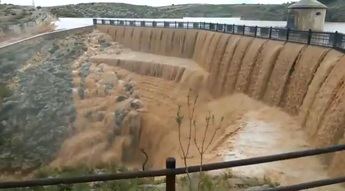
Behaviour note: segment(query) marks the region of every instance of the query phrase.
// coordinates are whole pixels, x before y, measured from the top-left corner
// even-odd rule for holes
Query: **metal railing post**
[[[189,22],[187,22],[187,29],[189,29]]]
[[[272,29],[274,28],[270,27],[269,32],[269,39],[273,38],[272,37]]]
[[[176,162],[175,158],[174,158],[171,157],[166,159],[166,169],[169,169],[170,171],[170,172],[166,177],[166,191],[175,191],[176,183],[175,185],[176,181],[176,176],[174,172],[174,171],[176,167]]]
[[[233,24],[232,30],[232,34],[235,34],[235,24]]]
[[[257,33],[258,29],[257,31],[258,27],[259,26],[255,26],[254,32],[255,32],[254,36],[257,37]]]
[[[243,25],[243,32],[242,34],[244,37],[245,33],[245,25]]]
[[[226,30],[227,25],[225,24],[223,24],[223,31],[225,34]]]
[[[337,30],[334,34],[333,44],[333,48],[337,48],[337,47],[338,41],[337,43],[338,39],[338,35],[339,35]]]
[[[289,41],[290,32],[290,28],[287,28],[286,39],[286,41]]]
[[[93,24],[94,26],[97,25],[97,19],[93,19]]]
[[[308,41],[307,42],[309,46],[311,43],[312,35],[312,31],[313,30],[309,29],[308,34]]]

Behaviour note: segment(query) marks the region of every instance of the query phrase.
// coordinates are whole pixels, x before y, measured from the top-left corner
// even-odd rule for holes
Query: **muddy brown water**
[[[148,29],[125,27],[97,26],[99,30],[110,35],[114,41],[119,42],[131,50],[125,54],[117,56],[113,54],[108,60],[103,60],[99,57],[94,60],[98,65],[104,63],[119,70],[124,69],[139,83],[144,84],[140,89],[149,105],[144,124],[152,125],[143,129],[146,137],[158,133],[148,142],[141,145],[157,156],[152,159],[151,164],[164,164],[164,158],[173,153],[178,154],[178,146],[174,137],[176,133],[174,122],[174,114],[176,110],[176,103],[182,102],[189,87],[195,87],[202,92],[201,113],[211,110],[217,114],[222,115],[228,118],[227,126],[222,129],[222,135],[217,135],[217,140],[212,151],[207,160],[212,161],[231,159],[231,153],[240,158],[283,152],[307,148],[327,146],[344,142],[345,93],[345,58],[343,54],[334,50],[312,46],[224,34],[197,30],[161,29],[152,28]],[[344,170],[343,160],[345,155],[340,153],[324,157],[320,160],[316,158],[309,160],[310,165],[305,165],[315,170],[299,169],[289,163],[278,168],[286,169],[286,173],[296,171],[293,178],[279,178],[289,183],[305,179],[308,174],[317,174],[313,177],[326,177],[330,174],[341,174]],[[126,55],[132,54],[145,57],[151,54],[156,55],[149,59],[132,59],[130,63]],[[186,62],[196,66],[185,66],[176,62],[183,58]],[[155,84],[148,86],[145,79]],[[161,121],[162,117],[170,118],[165,122]],[[150,68],[160,68],[158,73]],[[236,133],[232,133],[237,127],[241,129]],[[170,144],[167,148],[162,149],[166,144]],[[276,173],[284,173],[270,169]],[[300,162],[307,164],[308,160]],[[327,163],[331,167],[324,167]],[[155,127],[161,130],[151,129]],[[162,80],[152,77],[158,77]]]

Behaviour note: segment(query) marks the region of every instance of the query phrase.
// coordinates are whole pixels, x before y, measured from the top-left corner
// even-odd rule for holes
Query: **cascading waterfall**
[[[104,26],[98,26],[98,29],[109,34],[115,40],[136,51],[141,51],[161,55],[185,58],[196,62],[208,75],[207,83],[204,83],[205,88],[215,97],[225,96],[237,92],[242,92],[255,99],[260,100],[270,105],[280,107],[292,116],[296,116],[315,146],[324,146],[344,142],[345,106],[345,58],[343,54],[335,50],[313,46],[247,37],[205,31],[156,28],[139,28]],[[148,69],[141,69],[139,73],[154,76],[159,74],[165,78],[183,83],[189,80],[195,81],[206,81],[202,76],[194,75],[200,71],[189,71],[177,67],[161,72],[153,72]],[[331,165],[330,169],[336,169],[336,164],[339,165],[344,158],[344,154],[337,153],[327,158]],[[129,69],[133,63],[123,63],[119,62],[118,66]],[[192,80],[191,73],[196,77]],[[182,78],[181,72],[184,73]]]
[[[305,126],[306,121],[309,116],[309,112],[312,105],[315,99],[316,95],[320,88],[322,84],[333,68],[343,56],[343,54],[337,51],[333,50],[329,51],[331,52],[328,52],[324,59],[320,64],[315,74],[313,74],[313,79],[310,84],[307,91],[301,107],[300,106],[300,111],[299,116],[302,126]]]
[[[297,62],[300,57],[300,52],[301,52],[304,45],[298,45],[290,43],[286,43],[284,47],[280,53],[276,61],[272,72],[270,77],[268,81],[267,87],[264,95],[263,100],[267,103],[271,105],[278,106],[284,93],[285,87],[289,76],[295,63]]]
[[[237,92],[242,92],[246,93],[247,92],[250,81],[251,76],[253,71],[254,65],[259,57],[258,55],[260,54],[264,45],[267,41],[262,39],[254,39],[247,51],[248,52],[244,57],[242,61],[242,65],[238,74],[235,90]]]
[[[220,70],[220,64],[224,55],[225,51],[226,48],[229,42],[229,35],[222,34],[219,40],[219,42],[216,48],[212,62],[210,65],[212,65],[212,67],[210,67],[210,74],[208,82],[208,88],[213,90],[214,84],[216,84],[216,79],[217,81]]]
[[[224,91],[222,91],[226,94],[232,93],[234,90],[237,79],[237,76],[241,67],[242,61],[244,57],[247,52],[247,48],[249,47],[253,40],[253,38],[243,38],[242,36],[242,39],[240,39],[238,46],[235,52],[234,53],[230,66],[228,69],[228,70],[225,82]]]
[[[241,37],[235,36],[230,37],[230,38],[226,48],[222,59],[220,63],[219,69],[219,73],[215,75],[218,77],[215,79],[215,83],[214,85],[215,89],[212,91],[214,95],[218,96],[222,95],[223,90],[225,85],[227,74],[232,61],[233,55],[237,47]]]
[[[283,43],[281,42],[273,41],[269,41],[264,45],[262,50],[259,54],[251,75],[249,83],[248,94],[252,97],[259,100],[262,99],[263,96],[267,87],[268,82],[271,74],[274,67],[275,62],[280,52],[283,47]]]
[[[290,113],[297,115],[298,110],[301,105],[305,95],[308,90],[308,87],[311,81],[316,70],[322,61],[329,50],[324,48],[311,46],[307,47],[300,59],[296,64],[292,73],[289,77],[289,82],[286,87],[284,99],[282,100],[281,105],[283,107]]]

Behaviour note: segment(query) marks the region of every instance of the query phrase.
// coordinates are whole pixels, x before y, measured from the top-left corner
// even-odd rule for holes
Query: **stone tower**
[[[288,22],[287,27],[292,29],[305,31],[310,29],[314,31],[323,31],[324,27],[325,20],[327,8],[327,6],[321,3],[316,0],[300,0],[300,1],[290,6],[289,7],[289,11]]]

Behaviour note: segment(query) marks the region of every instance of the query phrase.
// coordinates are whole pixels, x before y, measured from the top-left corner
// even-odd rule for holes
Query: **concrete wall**
[[[323,31],[325,22],[326,14],[326,9],[290,9],[289,12],[288,27],[292,28],[293,29],[306,31],[310,29],[314,31]]]

